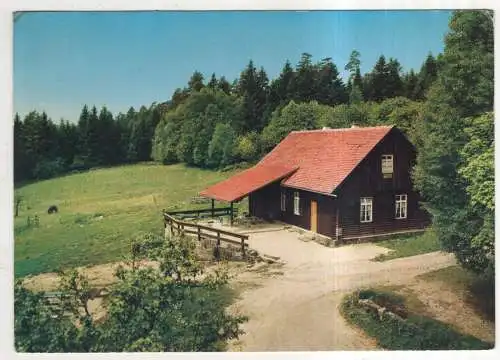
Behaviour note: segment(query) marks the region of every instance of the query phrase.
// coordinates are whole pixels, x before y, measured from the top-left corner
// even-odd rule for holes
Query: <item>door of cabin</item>
[[[311,207],[310,205],[311,211],[311,220],[310,218],[311,224],[311,231],[313,232],[317,232],[317,202],[313,200],[311,200]]]

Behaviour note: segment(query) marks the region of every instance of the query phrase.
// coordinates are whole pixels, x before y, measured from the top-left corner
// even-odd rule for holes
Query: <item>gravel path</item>
[[[236,342],[232,344],[231,349],[237,351],[279,351],[298,350],[302,351],[325,350],[366,350],[375,348],[375,342],[357,329],[347,324],[337,309],[343,295],[360,287],[375,285],[403,285],[413,280],[416,275],[455,264],[453,255],[437,252],[383,262],[372,262],[372,258],[389,250],[369,243],[335,248],[327,248],[314,242],[306,242],[299,240],[298,233],[287,230],[268,232],[250,233],[249,246],[262,253],[279,257],[286,263],[281,269],[283,276],[265,279],[260,287],[246,290],[241,295],[241,299],[234,305],[234,309],[249,316],[249,320],[244,326],[245,334]]]

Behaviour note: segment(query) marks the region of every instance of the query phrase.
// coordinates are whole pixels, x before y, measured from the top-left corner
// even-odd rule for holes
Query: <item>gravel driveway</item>
[[[372,285],[396,285],[405,284],[420,274],[455,264],[454,255],[437,252],[383,262],[370,261],[376,256],[389,250],[369,243],[332,248],[328,248],[311,241],[307,242],[300,240],[297,232],[283,229],[278,231],[251,233],[249,240],[250,247],[261,253],[280,257],[285,263],[282,276],[265,279],[261,287],[245,290],[233,308],[249,316],[249,320],[243,327],[246,333],[231,348],[238,351],[341,350],[366,350],[375,348],[374,341],[346,323],[339,313],[338,308],[343,295],[360,287]]]

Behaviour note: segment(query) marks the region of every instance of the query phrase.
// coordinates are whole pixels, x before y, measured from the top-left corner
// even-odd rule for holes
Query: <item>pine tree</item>
[[[417,95],[417,91],[418,77],[415,73],[413,69],[411,69],[409,73],[406,73],[403,77],[402,82],[403,80],[403,95],[408,98],[412,100],[416,100],[418,99]]]
[[[202,74],[198,71],[195,71],[192,75],[188,83],[188,90],[191,92],[198,92],[204,87],[204,83],[203,82],[204,78]]]
[[[349,61],[345,66],[345,70],[349,71],[350,75],[348,81],[348,85],[346,91],[349,96],[349,103],[360,103],[363,99],[363,81],[360,70],[361,63],[360,58],[360,53],[356,50],[352,50]]]
[[[295,81],[295,73],[291,63],[287,60],[278,78],[271,81],[269,88],[269,94],[268,99],[266,104],[265,117],[266,119],[270,119],[273,111],[284,106],[294,97],[295,93],[294,83]]]
[[[437,77],[438,65],[436,59],[430,53],[424,62],[418,75],[418,80],[415,91],[415,98],[421,100],[425,98],[426,93],[430,87]]]
[[[215,73],[212,73],[211,78],[207,85],[207,87],[213,90],[217,89],[218,83]]]
[[[218,89],[229,95],[231,92],[231,85],[226,79],[224,76],[221,76],[217,84]]]
[[[375,65],[373,70],[371,74],[371,82],[370,86],[371,92],[368,97],[369,100],[376,101],[381,101],[386,98],[387,90],[386,92],[387,76],[387,64],[384,56],[381,55]]]
[[[315,74],[316,72],[315,66],[311,63],[312,55],[307,53],[303,53],[299,62],[296,68],[295,89],[295,94],[293,99],[299,102],[308,102],[314,100],[316,92]]]
[[[89,141],[88,137],[89,121],[89,113],[87,105],[84,105],[81,112],[78,123],[78,131],[79,135],[78,148],[78,153],[85,164],[89,151]]]
[[[385,91],[384,98],[391,98],[401,96],[403,95],[403,83],[400,76],[401,69],[401,65],[396,59],[390,58],[387,64],[385,74],[386,74],[385,83]]]
[[[265,122],[264,113],[267,100],[268,84],[268,78],[263,68],[257,71],[252,60],[249,63],[241,74],[237,86],[237,92],[242,98],[243,104],[244,120],[241,129],[237,129],[241,134],[252,130],[260,131],[263,127]]]
[[[100,137],[99,133],[100,129],[99,119],[97,109],[94,105],[89,114],[87,130],[87,149],[86,158],[89,166],[94,166],[102,164],[102,161],[100,151]]]
[[[75,159],[78,154],[78,150],[74,145],[78,143],[79,137],[78,126],[62,119],[58,127],[58,139],[59,157],[63,159],[65,166],[68,167],[73,163]]]
[[[339,104],[348,102],[348,95],[344,84],[337,69],[336,65],[332,62],[331,58],[325,58],[316,65],[317,71],[317,77],[315,86],[316,92],[313,99],[317,101],[321,104],[333,106]]]
[[[23,124],[18,113],[16,113],[14,119],[14,176],[14,181],[17,182],[31,178],[33,165],[32,160],[28,156],[26,152],[26,141],[24,133]]]

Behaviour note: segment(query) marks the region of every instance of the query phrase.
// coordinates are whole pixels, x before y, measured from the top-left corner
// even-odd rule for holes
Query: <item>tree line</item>
[[[153,141],[152,156],[154,160],[166,164],[181,162],[200,167],[219,168],[243,161],[256,161],[290,131],[324,126],[335,127],[349,126],[354,122],[364,125],[395,121],[405,127],[411,126],[409,116],[417,110],[437,76],[440,61],[429,54],[418,73],[413,72],[403,73],[400,63],[391,57],[387,62],[383,55],[379,58],[372,71],[362,76],[360,70],[361,62],[359,52],[353,51],[345,68],[350,74],[346,85],[342,79],[337,66],[329,57],[314,63],[310,54],[304,53],[295,67],[287,60],[277,78],[269,80],[264,68],[259,68],[251,61],[231,85],[224,77],[218,79],[214,73],[206,84],[201,73],[195,72],[183,89],[177,89],[168,104],[169,109],[156,128]],[[396,113],[396,107],[405,105]]]
[[[311,54],[304,53],[295,68],[288,60],[278,77],[270,81],[264,68],[257,68],[251,60],[237,79],[230,84],[223,75],[218,79],[214,73],[207,82],[199,71],[195,71],[184,88],[176,89],[169,100],[164,103],[141,107],[138,111],[132,107],[126,112],[113,116],[105,106],[100,109],[84,105],[77,123],[62,120],[55,124],[45,112],[32,111],[22,119],[16,114],[14,120],[14,182],[48,178],[69,172],[95,167],[154,160],[165,164],[181,162],[200,167],[218,168],[242,161],[255,161],[275,143],[269,137],[262,138],[265,128],[276,122],[288,122],[288,119],[278,120],[284,109],[292,103],[307,107],[310,102],[320,106],[333,108],[334,113],[344,113],[344,122],[338,122],[338,126],[347,124],[350,115],[362,122],[365,115],[358,115],[359,104],[370,103],[373,107],[387,99],[403,97],[413,101],[421,101],[437,74],[438,60],[429,55],[418,72],[402,73],[398,60],[380,56],[372,71],[362,76],[360,72],[360,52],[353,51],[349,63],[344,67],[351,73],[346,85],[342,80],[337,66],[329,57],[313,63]],[[331,119],[330,126],[336,126],[335,121]]]
[[[52,121],[45,112],[33,111],[26,115],[22,121],[17,113],[14,118],[14,182],[19,182],[29,180],[49,178],[72,171],[79,171],[96,167],[150,160],[152,138],[154,130],[162,115],[163,108],[162,104],[153,104],[147,109],[144,105],[137,112],[132,106],[125,114],[119,113],[115,118],[105,106],[98,111],[94,105],[91,109],[85,105],[76,124],[63,119],[57,124]]]

